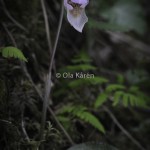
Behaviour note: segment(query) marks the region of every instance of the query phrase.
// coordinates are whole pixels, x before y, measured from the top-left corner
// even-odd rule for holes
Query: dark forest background
[[[0,150],[35,150],[39,149],[52,150],[65,150],[74,145],[79,143],[94,142],[103,143],[114,146],[120,150],[150,150],[150,107],[150,32],[150,0],[91,0],[85,10],[89,20],[83,29],[83,33],[79,33],[71,27],[67,20],[65,11],[53,66],[52,73],[52,90],[49,99],[47,116],[42,141],[40,137],[43,99],[45,88],[45,80],[47,76],[51,57],[50,47],[54,46],[61,8],[61,0],[45,0],[44,3],[48,18],[51,43],[47,38],[47,32],[44,19],[42,6],[40,0],[0,0]],[[76,73],[85,74],[93,74],[95,78],[72,78],[71,75]],[[9,47],[12,52],[18,52],[13,55],[3,53],[4,49]],[[98,146],[92,150],[104,150]],[[80,150],[75,147],[74,150]],[[18,56],[19,59],[13,58]],[[58,73],[62,76],[58,77]],[[65,79],[63,76],[65,72]],[[20,54],[19,50],[23,53]]]

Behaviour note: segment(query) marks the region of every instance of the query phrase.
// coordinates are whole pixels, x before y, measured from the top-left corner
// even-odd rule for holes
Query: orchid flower
[[[86,6],[89,2],[89,0],[64,0],[64,5],[67,11],[67,18],[69,22],[77,31],[82,32],[82,30],[85,24],[88,20],[88,19],[85,13],[85,8]]]

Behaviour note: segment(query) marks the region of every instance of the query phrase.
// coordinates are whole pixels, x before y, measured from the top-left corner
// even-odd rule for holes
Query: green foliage
[[[105,77],[96,76],[93,74],[88,72],[95,71],[97,68],[89,63],[91,63],[91,60],[87,54],[83,51],[81,51],[81,53],[76,56],[72,59],[72,61],[74,64],[70,66],[66,66],[65,68],[61,69],[61,72],[66,72],[71,73],[69,72],[74,73],[80,73],[78,74],[82,77],[80,78],[81,77],[77,78],[72,79],[74,80],[69,81],[68,86],[72,88],[75,88],[87,85],[96,85],[106,83],[108,82],[108,79],[104,78]],[[88,76],[89,74],[89,78]]]
[[[131,69],[133,70],[128,70],[125,75],[126,75],[126,77],[127,81],[131,84],[138,84],[144,82],[148,82],[149,80],[149,76],[148,72],[145,71],[147,70],[139,69],[133,69],[135,70]]]
[[[89,64],[78,64],[80,65],[68,66],[65,68],[64,69],[64,70],[73,71],[82,71],[80,70],[85,71],[90,70],[94,70],[97,68]]]
[[[66,113],[70,113],[68,114],[71,115],[80,119],[84,121],[85,122],[89,123],[91,125],[95,128],[99,130],[100,132],[105,133],[105,130],[103,126],[96,116],[95,117],[92,113],[91,114],[85,106],[80,106],[82,105],[78,106],[74,106],[68,105],[69,106],[65,106],[59,110],[59,114],[61,114],[61,115]]]
[[[99,76],[95,76],[92,78],[73,78],[70,80],[64,80],[66,81],[61,88],[61,89],[57,90],[56,94],[66,93],[66,97],[70,96],[69,97],[69,100],[71,100],[72,105],[68,105],[58,110],[58,116],[57,114],[58,119],[62,122],[66,129],[69,129],[71,125],[69,118],[77,118],[91,125],[95,128],[99,130],[100,132],[105,133],[105,129],[97,117],[92,114],[92,113],[88,111],[88,108],[92,108],[94,104],[94,109],[96,110],[103,105],[108,104],[105,102],[111,101],[112,105],[114,106],[121,105],[125,107],[145,107],[146,105],[146,96],[135,86],[133,86],[129,87],[124,84],[125,80],[123,76],[119,74],[117,77],[117,82],[112,84],[111,84],[107,78]],[[66,86],[68,87],[67,88],[72,90],[76,92],[76,90],[82,89],[84,92],[84,88],[86,89],[87,86],[91,88],[91,90],[94,85],[97,85],[97,87],[102,87],[102,83],[104,85],[103,92],[98,95],[93,105],[93,101],[91,105],[89,105],[88,98],[86,107],[82,104],[81,106],[80,102],[73,102],[76,98],[74,94],[69,91],[67,94]],[[73,65],[65,67],[65,72],[70,72],[75,74],[76,72],[80,71],[81,75],[83,73],[87,73],[92,70],[93,71],[96,69],[95,66],[91,65],[91,61],[90,59],[85,53],[81,52],[81,53],[74,57],[72,63],[73,61]]]
[[[84,51],[81,51],[79,54],[72,59],[72,62],[76,64],[77,63],[90,63],[92,61],[88,54]]]
[[[146,29],[146,24],[143,12],[141,5],[138,0],[117,0],[113,5],[113,6],[108,5],[110,6],[105,7],[105,9],[102,9],[101,14],[101,16],[108,20],[108,22],[101,22],[95,21],[92,19],[90,19],[89,26],[90,28],[94,28],[106,30],[119,31],[129,31],[133,30],[138,33],[141,34],[145,33]]]
[[[110,145],[101,143],[96,143],[92,142],[94,143],[90,142],[92,143],[84,143],[76,145],[68,149],[69,150],[118,150],[116,148]]]
[[[118,90],[124,90],[125,88],[125,86],[124,85],[116,84],[109,84],[106,88],[107,93],[108,92],[112,92]]]
[[[123,94],[123,91],[116,91],[114,95],[114,96],[113,106],[117,106],[115,105],[119,104],[120,98]]]
[[[21,60],[27,62],[27,60],[23,54],[22,51],[15,47],[9,46],[7,47],[3,47],[5,48],[1,49],[2,56],[6,58],[11,58],[11,57],[20,59]]]
[[[129,88],[128,91],[116,91],[114,94],[114,99],[113,106],[115,106],[121,102],[122,100],[122,104],[126,107],[130,106],[141,107],[147,107],[147,103],[146,105],[148,98],[144,93],[139,91],[138,87],[133,86]]]
[[[68,86],[72,88],[88,85],[97,85],[98,84],[99,85],[105,83],[107,83],[109,81],[105,78],[101,77],[96,77],[92,78],[83,78],[74,80],[69,82],[68,85]]]
[[[44,96],[45,91],[44,88],[46,74],[49,67],[50,55],[48,48],[50,43],[54,44],[58,21],[58,14],[60,13],[61,1],[45,1],[47,16],[50,23],[51,41],[48,45],[45,30],[45,22],[43,17],[43,13],[40,1],[34,0],[0,0],[5,3],[6,8],[1,5],[1,37],[0,41],[1,47],[12,42],[8,34],[11,33],[18,46],[26,50],[24,55],[28,53],[30,61],[26,67],[27,74],[23,74],[22,70],[18,65],[18,59],[25,61],[28,60],[16,48],[8,47],[10,49],[0,54],[9,59],[0,59],[0,134],[0,149],[21,150],[38,149],[51,150],[66,150],[69,146],[70,136],[73,142],[77,143],[81,141],[108,141],[118,146],[122,150],[133,150],[139,148],[133,145],[134,138],[138,140],[135,144],[144,146],[145,149],[149,149],[148,133],[149,125],[143,126],[145,121],[149,121],[148,113],[150,109],[144,106],[150,104],[149,97],[145,96],[149,92],[150,82],[149,60],[148,50],[149,35],[150,30],[146,30],[145,22],[149,23],[148,17],[149,15],[149,0],[91,0],[85,11],[89,19],[84,28],[83,34],[77,33],[66,20],[61,29],[62,33],[59,38],[58,47],[52,72],[52,80],[53,84],[50,96],[53,102],[52,108],[65,130],[61,130],[55,116],[49,114],[46,118],[47,121],[44,130],[44,138],[41,142],[39,138],[42,116],[41,105],[42,103],[40,95]],[[116,150],[112,146],[98,143],[85,143],[68,149],[87,150]],[[133,142],[121,133],[123,132],[116,126],[120,123],[124,127],[130,129],[130,133],[133,138]],[[73,74],[73,78],[62,77],[56,79],[55,74],[60,68],[63,72]],[[116,32],[107,33],[107,30],[118,31],[131,31],[131,32],[120,34],[121,38],[116,38]],[[82,74],[94,74],[92,78],[85,77],[77,78],[74,76],[78,72]],[[15,60],[17,57],[17,62],[9,63],[9,60]],[[134,33],[145,33],[143,37]],[[110,109],[110,113],[106,112],[104,108]],[[119,123],[116,123],[112,115],[116,118]],[[136,107],[145,107],[141,109],[133,109]],[[18,27],[19,23],[24,27]],[[106,129],[106,135],[102,134]],[[142,126],[143,131],[139,130]],[[60,112],[61,108],[65,110]],[[27,137],[30,138],[28,142]]]
[[[99,95],[95,101],[94,105],[96,109],[97,108],[99,107],[108,100],[110,99],[110,96],[113,100],[113,104],[111,105],[115,106],[121,104],[126,107],[132,106],[135,107],[146,107],[146,105],[148,98],[143,92],[140,92],[139,88],[135,86],[127,87],[123,86],[125,85],[115,84],[109,84],[106,88],[104,92],[100,94]]]
[[[106,93],[101,93],[97,98],[94,104],[94,107],[97,108],[104,104],[108,99],[109,95]]]
[[[71,60],[72,61],[74,65],[66,66],[65,68],[61,69],[61,71],[65,71],[66,73],[66,69],[68,72],[83,71],[92,71],[97,69],[96,67],[90,64],[91,62],[91,60],[87,54],[88,53],[86,53],[83,51],[80,52],[80,53]]]

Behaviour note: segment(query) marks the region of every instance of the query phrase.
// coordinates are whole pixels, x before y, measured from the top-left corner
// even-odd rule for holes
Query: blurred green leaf
[[[79,105],[81,106],[75,106],[67,105],[69,106],[65,106],[59,110],[59,114],[69,113],[71,115],[75,116],[88,123],[100,131],[100,132],[105,133],[105,131],[104,127],[98,119],[98,118],[88,111],[86,107],[84,106]]]
[[[129,94],[125,93],[122,95],[122,100],[123,104],[125,107],[129,106]]]
[[[107,86],[106,90],[107,92],[111,92],[117,90],[123,90],[127,88],[123,85],[117,84],[111,84]]]
[[[79,118],[80,118],[89,123],[94,127],[100,131],[100,132],[105,133],[105,131],[104,127],[100,121],[99,122],[98,118],[95,117],[97,116],[95,116],[89,112],[83,111],[85,112],[80,113],[82,114],[77,114]]]
[[[9,46],[7,47],[6,47],[1,50],[3,58],[4,57],[9,58],[10,57],[17,58],[23,61],[27,62],[27,60],[23,54],[22,51],[15,47]]]
[[[125,0],[118,0],[114,5],[114,6],[108,9],[103,12],[102,11],[102,16],[109,20],[109,24],[116,25],[116,27],[122,27],[122,29],[129,30],[133,30],[140,34],[143,34],[145,32],[146,28],[146,23],[144,19],[144,16],[142,8],[138,0],[131,0],[133,1]],[[120,29],[121,28],[118,28],[118,32]]]
[[[92,61],[88,54],[86,52],[82,51],[81,51],[79,55],[75,56],[73,60],[71,61],[74,63],[90,63]]]
[[[106,93],[101,93],[97,98],[95,102],[94,107],[97,108],[101,106],[104,102],[106,102],[109,95]]]
[[[119,102],[121,100],[121,96],[125,93],[122,91],[116,91],[114,95],[113,106],[116,106]]]
[[[140,95],[140,93],[136,95],[137,94],[133,94],[129,92],[117,91],[116,93],[115,91],[114,98],[113,106],[119,105],[117,104],[121,103],[126,107],[130,106],[137,107],[147,107],[146,105],[146,101],[145,97],[142,96],[144,95]]]
[[[70,66],[65,67],[65,70],[70,71],[83,71],[96,70],[96,67],[93,66],[89,64],[82,64],[78,65]]]
[[[96,77],[92,78],[87,78],[77,79],[70,82],[69,82],[68,86],[72,88],[79,87],[87,85],[93,85],[106,83],[109,81],[105,78],[101,77]]]

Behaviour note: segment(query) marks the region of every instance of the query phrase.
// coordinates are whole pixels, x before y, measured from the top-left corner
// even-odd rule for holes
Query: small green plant
[[[8,58],[12,58],[10,57],[14,58],[18,58],[20,60],[27,62],[27,60],[21,50],[15,47],[9,46],[7,47],[2,48],[0,52],[1,52],[3,57]]]
[[[113,101],[112,104],[113,106],[117,106],[117,105],[121,104],[126,107],[132,106],[135,107],[146,107],[146,103],[148,98],[144,93],[140,91],[138,87],[135,86],[127,87],[123,85],[119,84],[109,84],[106,88],[104,92],[99,94],[99,95],[96,100],[94,105],[96,109],[97,108],[103,105],[107,100],[113,99],[111,100]]]
[[[71,118],[71,116],[75,117],[79,118],[79,119],[84,121],[85,122],[89,123],[91,125],[95,128],[99,130],[100,132],[105,133],[105,131],[104,127],[97,117],[95,116],[90,112],[88,110],[85,106],[79,105],[74,106],[70,105],[66,106],[65,106],[59,110],[59,115],[63,115],[67,113],[68,113]]]
[[[106,83],[109,81],[105,78],[100,76],[95,76],[93,72],[97,69],[95,66],[91,65],[91,60],[89,56],[83,51],[81,51],[81,53],[74,57],[72,61],[73,63],[73,64],[62,69],[61,70],[60,72],[67,72],[73,74],[80,72],[84,74],[85,73],[89,73],[93,74],[93,78],[73,78],[69,80],[63,79],[62,77],[62,82],[65,82],[65,84],[63,84],[62,88],[57,90],[54,94],[55,95],[63,93],[64,94],[66,93],[67,95],[66,87],[66,85],[68,89],[75,91],[82,88],[84,91],[85,86],[91,87],[94,86],[98,86],[102,84]],[[68,122],[68,118],[78,119],[79,120],[89,124],[102,133],[105,133],[105,129],[101,122],[99,120],[94,114],[89,111],[89,107],[84,104],[79,103],[75,103],[74,99],[74,95],[72,95],[71,101],[72,105],[70,105],[70,101],[69,100],[67,106],[64,107],[58,110],[58,114],[57,116],[60,121],[67,127],[72,124],[69,124]],[[69,96],[71,94],[70,92]]]
[[[58,110],[57,111],[57,116],[59,120],[60,121],[61,121],[68,130],[71,125],[70,120],[77,119],[85,123],[87,123],[93,126],[94,128],[99,130],[100,132],[105,133],[105,128],[96,116],[88,110],[94,109],[97,113],[98,113],[101,106],[106,105],[110,105],[110,104],[115,107],[119,106],[128,107],[146,107],[147,100],[147,96],[140,90],[138,86],[131,85],[129,86],[125,85],[125,81],[124,76],[120,75],[118,75],[116,82],[112,83],[111,84],[107,78],[102,76],[94,75],[94,78],[74,78],[66,79],[68,80],[62,78],[62,83],[63,83],[61,88],[59,87],[55,93],[54,91],[54,96],[59,97],[62,95],[67,101],[66,106],[63,107]],[[78,72],[84,73],[89,72],[94,74],[98,69],[94,66],[91,64],[91,60],[87,55],[86,53],[82,51],[79,55],[74,57],[72,61],[74,63],[73,64],[62,69],[61,70],[62,73],[67,72],[71,74]],[[99,91],[100,91],[100,93],[97,97],[96,96]],[[96,100],[94,99],[96,97]],[[88,86],[88,91],[87,89]]]

